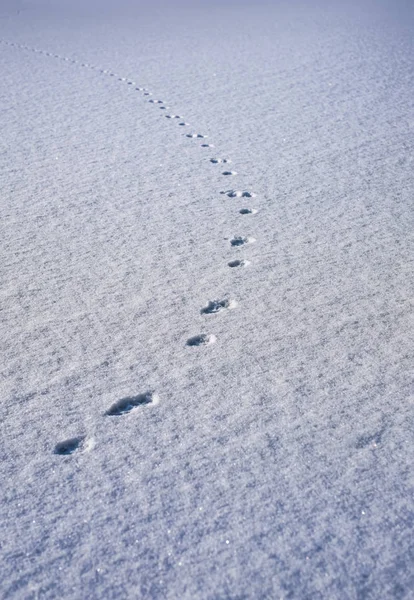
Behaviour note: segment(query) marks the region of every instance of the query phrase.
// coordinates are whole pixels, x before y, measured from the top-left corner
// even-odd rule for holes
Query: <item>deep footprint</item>
[[[244,245],[250,243],[256,242],[255,238],[247,236],[248,237],[236,236],[230,241],[231,246],[235,247]]]
[[[128,413],[140,406],[147,405],[155,405],[159,403],[159,399],[158,395],[152,392],[149,392],[135,396],[123,398],[112,405],[105,414],[108,416],[120,416]]]
[[[186,137],[191,138],[207,138],[208,136],[206,135],[194,133],[190,134],[186,134]]]
[[[208,334],[201,334],[196,336],[195,336],[188,339],[186,343],[187,346],[204,346],[212,344],[216,342],[216,338],[214,335]]]
[[[232,268],[243,267],[248,266],[246,265],[250,264],[250,261],[244,260],[233,260],[228,263],[228,266]]]
[[[55,447],[54,454],[66,456],[66,455],[70,455],[81,449],[84,441],[84,436],[71,438],[59,443]]]
[[[237,172],[235,171],[225,171],[221,173],[223,174],[221,175],[228,176],[233,176],[237,175]]]
[[[216,164],[223,164],[229,163],[233,162],[229,159],[215,158],[211,158],[210,161],[211,163]]]
[[[213,300],[208,302],[207,306],[201,309],[201,314],[214,314],[226,309],[231,310],[237,306],[237,302],[233,300],[225,299],[220,300]]]

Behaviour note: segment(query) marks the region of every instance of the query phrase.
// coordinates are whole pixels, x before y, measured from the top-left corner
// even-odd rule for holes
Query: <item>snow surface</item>
[[[0,596],[4,598],[309,599],[414,599],[413,410],[414,406],[413,3],[405,0],[352,2],[235,0],[157,3],[113,1],[3,0],[0,7],[1,197],[1,318],[2,376]],[[231,169],[210,161],[218,158],[231,160]]]

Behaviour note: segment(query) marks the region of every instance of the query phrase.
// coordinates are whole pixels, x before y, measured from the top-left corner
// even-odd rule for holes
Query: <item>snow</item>
[[[235,0],[156,2],[4,0],[0,12],[1,110],[0,165],[2,259],[0,330],[2,377],[0,591],[3,598],[317,599],[412,598],[413,588],[413,365],[414,287],[413,264],[413,8],[411,2],[380,0],[355,2]]]

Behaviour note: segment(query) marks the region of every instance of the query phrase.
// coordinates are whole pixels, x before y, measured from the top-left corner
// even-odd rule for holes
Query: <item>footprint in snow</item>
[[[180,121],[179,126],[189,126],[189,123],[185,122],[181,122]]]
[[[206,148],[213,148],[215,147],[214,144],[201,144],[201,147]]]
[[[236,247],[255,242],[255,238],[247,236],[245,237],[239,236],[235,236],[235,237],[231,239],[230,243],[232,247]]]
[[[120,416],[130,412],[140,406],[147,405],[153,406],[159,403],[159,399],[158,395],[153,392],[148,392],[135,396],[127,397],[120,400],[116,402],[104,413],[108,416]]]
[[[70,438],[55,445],[54,454],[63,455],[70,455],[82,449],[85,437],[81,436],[82,437],[78,437]]]
[[[230,163],[233,162],[229,159],[217,158],[212,158],[211,157],[210,162],[214,164],[226,163]]]
[[[178,115],[170,114],[169,115],[165,115],[166,118],[171,119],[181,119],[182,117]]]
[[[235,171],[225,171],[221,173],[223,174],[221,175],[228,176],[233,176],[237,175],[237,172]]]
[[[163,104],[165,103],[161,100],[158,100],[150,99],[148,102],[156,104]]]
[[[190,134],[186,134],[186,137],[191,138],[207,138],[208,136],[206,135],[194,133]]]
[[[201,334],[196,336],[195,336],[188,339],[186,343],[187,346],[203,346],[210,345],[216,342],[216,338],[214,335],[208,334]]]
[[[239,213],[243,215],[252,214],[256,214],[257,212],[257,210],[252,208],[243,208],[239,210]]]
[[[214,314],[226,309],[231,310],[237,306],[237,302],[235,300],[224,299],[220,300],[213,300],[208,302],[207,306],[201,309],[201,314]]]
[[[244,267],[250,264],[250,261],[244,260],[233,260],[228,263],[228,266],[232,268],[243,267]]]
[[[225,190],[227,191],[222,191],[221,194],[224,194],[232,198],[245,198],[243,197],[249,198],[253,198],[257,195],[253,193],[245,190]]]

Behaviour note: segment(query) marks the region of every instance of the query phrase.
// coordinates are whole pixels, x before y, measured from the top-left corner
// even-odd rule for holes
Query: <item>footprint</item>
[[[253,193],[248,191],[234,190],[228,190],[226,191],[222,191],[221,194],[224,194],[232,198],[240,198],[244,197],[249,198],[253,198],[257,195]]]
[[[171,107],[165,106],[160,106],[159,108],[162,110],[167,110]]]
[[[212,158],[211,157],[210,162],[214,164],[226,163],[230,163],[233,162],[229,159],[216,158]]]
[[[146,92],[145,91],[144,96],[150,96],[153,94],[150,92]]]
[[[63,455],[70,455],[78,451],[83,447],[84,437],[80,435],[80,437],[71,438],[59,443],[55,447],[54,454]]]
[[[112,405],[105,414],[108,416],[120,416],[124,414],[128,413],[138,407],[144,405],[149,405],[153,406],[159,403],[159,399],[158,395],[153,392],[149,392],[135,396],[123,398]]]
[[[241,209],[240,209],[239,213],[243,215],[250,214],[256,214],[258,211],[256,209],[248,208],[243,208]]]
[[[150,103],[159,104],[163,104],[165,103],[161,100],[157,100],[151,99],[149,101]]]
[[[213,148],[215,147],[214,144],[201,144],[201,147],[206,148]]]
[[[231,246],[235,247],[240,246],[247,244],[252,243],[256,241],[255,238],[249,236],[245,237],[239,236],[235,236],[230,242]]]
[[[221,173],[223,174],[221,175],[228,176],[233,176],[237,175],[237,172],[235,171],[225,171]]]
[[[201,309],[201,314],[214,314],[219,312],[225,309],[231,310],[237,306],[237,302],[233,300],[225,299],[220,300],[213,300],[208,302],[207,306]]]
[[[194,133],[190,134],[186,134],[186,137],[191,138],[207,138],[208,136],[206,135]]]
[[[228,266],[232,268],[240,267],[244,267],[250,264],[250,261],[244,260],[233,260],[228,263]]]
[[[210,345],[216,342],[216,338],[214,335],[208,334],[201,334],[196,336],[195,336],[188,339],[186,343],[187,346],[203,346]]]
[[[179,125],[180,126],[189,126],[189,123],[184,122],[180,122]]]

